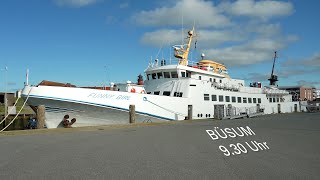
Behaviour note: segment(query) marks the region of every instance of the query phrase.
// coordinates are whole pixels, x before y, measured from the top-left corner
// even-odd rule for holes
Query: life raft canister
[[[136,91],[135,88],[131,88],[133,89],[129,90],[133,93],[137,92]]]

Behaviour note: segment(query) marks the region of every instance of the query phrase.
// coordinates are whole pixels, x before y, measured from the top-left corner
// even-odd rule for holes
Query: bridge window
[[[212,78],[210,78],[209,81],[212,82]]]
[[[252,103],[252,98],[248,98],[248,103]]]
[[[225,96],[226,102],[230,102],[230,96]]]
[[[181,72],[181,77],[186,77],[186,72]]]
[[[204,99],[205,101],[209,101],[210,99],[209,94],[204,94]]]
[[[232,97],[232,102],[236,102],[236,97]]]
[[[219,102],[223,102],[223,98],[224,100],[223,96],[224,95],[219,95]]]
[[[222,83],[222,82],[221,78],[219,82]]]
[[[261,98],[258,98],[258,103],[261,103]]]
[[[201,80],[201,76],[199,76],[199,80]]]
[[[272,98],[269,98],[269,102],[271,103],[272,102]]]
[[[241,103],[242,98],[241,97],[237,97],[238,101],[238,103]]]
[[[150,80],[151,79],[151,75],[149,74],[147,74],[147,80]]]
[[[212,95],[212,101],[217,101],[217,96],[216,95]]]
[[[160,91],[156,91],[155,90],[154,95],[159,95],[160,93]]]
[[[153,73],[152,75],[152,79],[156,79],[156,73]]]
[[[157,75],[158,79],[161,79],[162,77],[162,72],[158,72]]]
[[[253,103],[256,103],[256,98],[253,98]]]
[[[247,98],[245,97],[243,97],[243,103],[247,103]]]
[[[168,91],[164,91],[163,94],[165,96],[170,96],[170,93],[172,92]]]
[[[182,97],[182,94],[184,93],[180,92],[174,92],[174,96],[177,97]]]
[[[177,72],[171,72],[171,77],[174,78],[178,78],[178,76]]]
[[[170,78],[170,73],[168,72],[164,72],[164,78]]]

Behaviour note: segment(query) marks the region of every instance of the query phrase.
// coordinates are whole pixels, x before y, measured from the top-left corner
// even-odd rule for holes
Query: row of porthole
[[[208,119],[208,116],[210,119],[211,115],[212,114],[207,114],[205,115]],[[203,117],[203,114],[199,114],[196,116],[200,117]]]

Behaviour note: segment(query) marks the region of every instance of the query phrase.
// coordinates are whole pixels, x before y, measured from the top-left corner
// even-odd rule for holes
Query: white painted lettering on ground
[[[227,145],[226,146],[222,145],[219,146],[219,150],[222,151],[225,156],[231,156],[243,154],[246,154],[251,151],[254,152],[269,150],[270,148],[267,143],[268,142],[246,141],[248,142],[240,143],[234,143]],[[221,139],[234,138],[238,137],[253,136],[257,134],[248,126],[244,127],[230,128],[224,128],[214,127],[213,130],[206,130],[206,131],[210,138],[214,141]]]

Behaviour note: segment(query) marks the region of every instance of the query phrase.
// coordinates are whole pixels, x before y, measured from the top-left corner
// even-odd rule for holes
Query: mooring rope
[[[0,123],[0,125],[4,122],[9,115],[9,113],[10,115],[13,109],[11,109]],[[17,98],[17,99],[13,106],[16,106],[17,103],[20,98],[21,97]],[[5,108],[6,108],[6,107],[5,106]]]
[[[32,86],[29,91],[26,99],[21,108],[12,121],[6,126],[1,130],[0,131],[1,132],[2,132],[10,126],[15,120],[21,112],[25,105],[29,97],[30,93],[32,89]]]
[[[148,102],[156,106],[158,106],[158,107],[163,109],[174,114],[176,114],[181,116],[185,116],[187,115],[174,111],[171,110],[161,106],[157,104],[152,102],[145,97],[144,98],[143,100]]]

